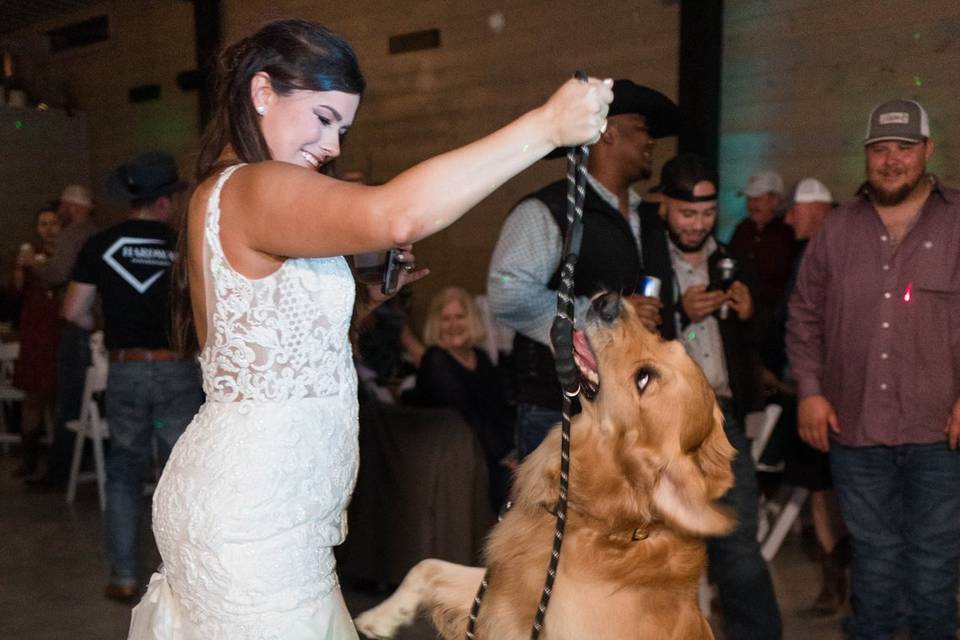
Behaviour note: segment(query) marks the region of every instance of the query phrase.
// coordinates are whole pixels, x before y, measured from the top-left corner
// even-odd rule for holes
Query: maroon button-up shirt
[[[899,243],[893,243],[871,201],[863,194],[832,212],[806,249],[789,306],[787,352],[800,397],[822,394],[830,401],[838,415],[840,435],[830,435],[845,446],[901,445],[945,441],[945,429],[952,406],[960,396],[960,191],[935,185],[911,229]]]
[[[752,219],[746,218],[736,228],[729,244],[731,252],[748,260],[751,264],[754,281],[751,293],[755,302],[773,309],[783,303],[788,283],[793,272],[796,257],[797,245],[792,228],[785,223],[782,217],[777,216],[761,229]]]

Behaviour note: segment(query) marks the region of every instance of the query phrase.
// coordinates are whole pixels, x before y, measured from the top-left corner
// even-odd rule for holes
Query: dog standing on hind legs
[[[714,636],[697,606],[697,587],[706,560],[702,536],[722,535],[733,527],[732,517],[715,502],[733,483],[729,464],[734,452],[723,432],[722,415],[709,384],[679,343],[664,341],[643,327],[631,305],[613,293],[594,298],[584,331],[574,333],[575,359],[582,377],[582,413],[572,419],[571,431],[571,468],[566,528],[559,568],[541,638],[545,640],[708,639]],[[552,548],[559,481],[560,429],[555,429],[517,471],[514,506],[494,528],[485,547],[490,581],[475,625],[478,640],[525,640],[529,638]],[[357,629],[368,638],[391,638],[421,611],[427,612],[444,640],[464,639],[469,612],[485,569],[428,559],[413,567],[393,596],[356,618]]]

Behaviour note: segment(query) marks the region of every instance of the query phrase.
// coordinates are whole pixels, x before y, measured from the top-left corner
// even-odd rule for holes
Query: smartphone
[[[393,295],[397,291],[399,284],[399,276],[402,265],[397,258],[401,250],[395,248],[388,251],[385,263],[383,267],[383,274],[381,286],[381,290],[384,295]]]

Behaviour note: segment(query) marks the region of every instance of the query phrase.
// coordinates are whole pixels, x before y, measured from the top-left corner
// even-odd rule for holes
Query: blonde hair
[[[423,338],[425,346],[439,345],[440,323],[441,312],[450,302],[459,302],[466,312],[469,329],[471,345],[475,346],[483,342],[486,336],[484,324],[479,311],[471,295],[461,287],[451,286],[443,289],[434,296],[430,303],[423,331]]]

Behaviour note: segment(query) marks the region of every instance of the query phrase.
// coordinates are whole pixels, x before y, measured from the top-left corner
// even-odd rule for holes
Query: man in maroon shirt
[[[942,186],[925,169],[934,147],[925,110],[913,100],[894,100],[877,106],[870,115],[865,147],[867,181],[856,198],[831,214],[807,247],[789,307],[787,346],[790,363],[798,387],[800,435],[809,445],[829,453],[835,488],[853,543],[853,638],[892,638],[904,624],[913,638],[954,638],[957,630],[957,594],[960,552],[960,320],[960,192]],[[910,604],[908,619],[902,622],[897,611],[904,595]]]
[[[755,300],[760,306],[774,309],[783,302],[785,291],[794,266],[795,246],[793,232],[778,213],[783,204],[784,185],[780,175],[772,171],[764,171],[751,176],[743,192],[746,199],[748,217],[738,224],[731,238],[730,249],[750,262],[749,268],[755,278]]]
[[[754,314],[753,325],[757,344],[764,345],[783,342],[782,325],[776,323],[775,313],[784,306],[787,287],[795,268],[796,244],[792,230],[778,213],[784,202],[784,181],[778,173],[771,171],[762,171],[750,177],[743,191],[746,201],[748,216],[736,228],[728,245],[732,253],[742,258],[744,271],[752,275],[754,302]],[[770,355],[762,350],[760,356],[766,359]]]

